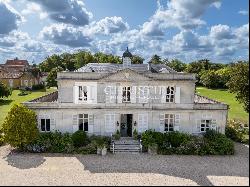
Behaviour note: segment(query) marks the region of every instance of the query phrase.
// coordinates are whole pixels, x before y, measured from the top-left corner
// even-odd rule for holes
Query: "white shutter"
[[[41,120],[43,117],[43,115],[38,115],[38,126],[39,132],[41,129]]]
[[[160,125],[159,123],[159,128],[160,132],[164,132],[165,128],[165,114],[160,114],[159,117]]]
[[[92,90],[90,85],[88,85],[87,88],[87,103],[92,103]]]
[[[180,114],[175,114],[175,118],[174,131],[180,131]]]
[[[148,130],[148,114],[138,114],[138,132],[141,133],[146,132],[144,131]]]
[[[175,98],[175,103],[180,103],[180,94],[181,92],[180,87],[176,87]]]
[[[131,96],[131,103],[136,103],[136,99],[137,93],[136,95],[137,91],[136,92],[137,88],[136,86],[132,86],[131,89],[132,87]]]
[[[200,120],[196,120],[196,131],[194,132],[199,133],[201,133],[200,129],[201,123],[200,125],[201,121]]]
[[[106,96],[106,103],[116,103],[116,86],[108,86],[106,89],[106,94],[105,92]]]
[[[78,99],[79,95],[79,87],[77,86],[73,86],[73,102],[76,104],[78,104],[79,98]]]
[[[97,102],[97,84],[94,84],[89,86],[90,88],[89,87],[90,90],[90,94],[89,92],[90,97],[90,101],[92,104],[96,104]]]
[[[121,85],[119,86],[118,87],[118,96],[117,101],[118,103],[122,103],[123,100],[122,95],[122,90],[123,92],[122,87]]]
[[[88,133],[93,134],[94,130],[94,115],[93,114],[89,114],[88,117]]]
[[[149,87],[139,87],[138,93],[139,95],[139,103],[148,103],[149,91]]]
[[[74,115],[72,116],[73,126],[73,133],[79,130],[78,123],[78,115]]]
[[[56,120],[54,119],[50,119],[50,131],[53,132],[56,130]]]
[[[106,133],[114,133],[115,131],[115,114],[106,114],[105,117],[105,129]]]
[[[109,86],[108,85],[105,89],[105,99],[106,103],[110,103],[111,97],[111,87]]]
[[[217,123],[215,119],[213,119],[211,123],[211,129],[214,130],[218,130],[217,127]]]
[[[161,87],[161,103],[166,103],[166,87]]]

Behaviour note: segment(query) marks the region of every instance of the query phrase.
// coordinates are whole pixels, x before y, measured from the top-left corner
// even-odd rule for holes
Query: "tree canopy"
[[[4,83],[0,82],[0,98],[7,97],[9,97],[12,93],[11,89],[7,87]]]

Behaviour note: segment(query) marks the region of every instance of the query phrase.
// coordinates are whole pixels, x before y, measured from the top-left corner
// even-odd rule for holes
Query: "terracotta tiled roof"
[[[23,60],[15,59],[13,60],[7,60],[5,64],[6,65],[17,65],[28,66],[29,64],[27,60]]]
[[[22,72],[6,72],[8,73],[4,72],[1,72],[0,75],[0,79],[16,79],[20,78],[23,74]]]

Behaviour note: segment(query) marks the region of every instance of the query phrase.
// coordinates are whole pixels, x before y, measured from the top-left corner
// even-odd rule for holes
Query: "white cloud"
[[[125,31],[129,29],[129,26],[127,22],[124,22],[122,18],[114,16],[115,17],[107,17],[97,22],[94,22],[90,24],[89,28],[89,32],[93,34],[104,34],[106,35],[121,32]]]
[[[51,41],[56,44],[69,46],[72,47],[85,47],[90,45],[91,39],[89,35],[86,32],[85,33],[83,28],[76,28],[63,24],[52,24],[52,25],[42,28],[44,29],[40,32],[40,36],[41,38],[46,40]]]
[[[147,35],[152,36],[162,36],[167,28],[178,28],[181,30],[185,29],[186,30],[191,30],[203,25],[207,24],[206,23],[205,21],[201,20],[202,15],[205,13],[206,9],[210,7],[211,6],[218,8],[220,7],[220,1],[218,0],[198,0],[200,1],[194,0],[176,0],[168,2],[167,7],[168,8],[164,8],[158,4],[158,8],[154,15],[151,17],[149,21],[144,23],[142,27],[142,32]]]
[[[223,25],[219,24],[219,25],[212,26],[210,32],[210,36],[215,39],[218,40],[226,39],[230,39],[234,37],[232,32],[229,26],[227,25]]]
[[[38,3],[42,6],[43,11],[45,11],[50,18],[60,23],[71,24],[71,25],[80,26],[88,25],[89,24],[89,20],[93,17],[92,13],[86,10],[84,2],[83,1],[77,0],[28,0],[33,2]],[[41,15],[39,16],[43,18],[45,14]]]
[[[238,14],[244,15],[248,15],[250,13],[246,10],[240,10],[239,12],[238,10]]]

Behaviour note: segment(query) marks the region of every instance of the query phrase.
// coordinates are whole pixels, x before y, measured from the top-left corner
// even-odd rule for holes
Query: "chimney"
[[[151,62],[149,60],[148,65],[148,71],[151,71]]]

